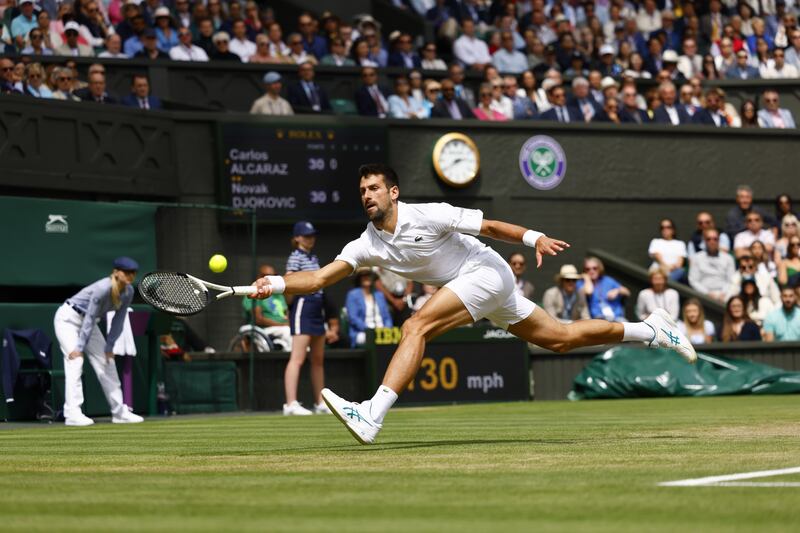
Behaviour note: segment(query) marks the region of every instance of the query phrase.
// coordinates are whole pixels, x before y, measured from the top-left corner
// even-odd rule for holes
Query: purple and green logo
[[[520,170],[524,178],[530,186],[540,190],[549,190],[558,186],[562,181],[566,172],[566,156],[560,144],[551,137],[543,135],[538,135],[528,139],[520,150],[519,159]]]

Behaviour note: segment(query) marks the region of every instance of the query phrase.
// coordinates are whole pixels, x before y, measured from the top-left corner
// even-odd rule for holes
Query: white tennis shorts
[[[457,277],[444,285],[456,294],[468,310],[474,321],[486,318],[503,329],[528,317],[534,310],[536,305],[516,291],[514,275],[509,265],[497,252],[487,247],[472,256],[464,263]]]

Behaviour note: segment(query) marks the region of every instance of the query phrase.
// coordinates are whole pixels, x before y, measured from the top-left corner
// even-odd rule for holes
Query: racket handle
[[[232,293],[238,296],[249,296],[255,294],[257,291],[257,287],[253,286],[235,286],[231,288],[235,291]]]

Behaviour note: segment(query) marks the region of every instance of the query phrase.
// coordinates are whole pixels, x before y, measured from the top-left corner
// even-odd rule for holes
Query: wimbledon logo
[[[524,178],[530,186],[540,190],[547,190],[552,189],[559,185],[565,176],[566,168],[566,158],[563,150],[559,143],[549,136],[540,135],[529,138],[520,150],[519,159],[520,169]]]

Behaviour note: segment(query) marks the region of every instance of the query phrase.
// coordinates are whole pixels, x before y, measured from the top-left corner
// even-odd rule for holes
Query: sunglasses
[[[662,229],[674,229],[672,225],[663,225],[659,227]]]
[[[599,267],[593,266],[595,267],[586,267],[585,266],[584,271],[588,272],[595,271],[599,271]]]
[[[59,81],[72,81],[72,78],[70,77],[60,77],[56,80]]]
[[[491,97],[492,95],[492,93],[490,92],[482,92],[484,93],[480,93],[481,98],[482,97],[487,96]]]
[[[698,220],[697,223],[703,225],[707,225],[712,223],[712,221],[710,220]]]
[[[748,218],[747,217],[746,222],[759,222],[762,220],[759,218]]]
[[[763,100],[767,103],[774,103],[778,102],[778,99],[776,98],[766,98]]]
[[[719,238],[717,237],[708,237],[704,239],[706,240],[704,241],[710,242],[719,241]]]

